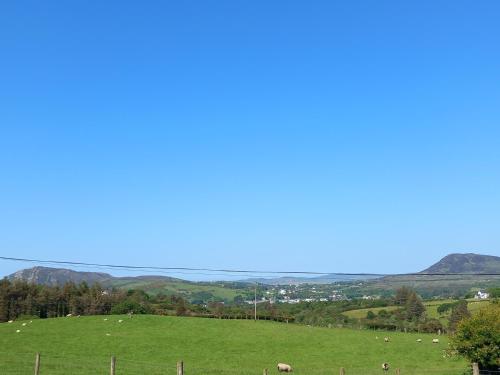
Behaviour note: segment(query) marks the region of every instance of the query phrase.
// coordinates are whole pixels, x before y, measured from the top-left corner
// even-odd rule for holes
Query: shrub
[[[476,315],[459,322],[455,333],[451,338],[451,346],[459,354],[463,356],[472,362],[476,362],[484,369],[498,369],[500,366],[500,305],[492,304],[480,310]]]

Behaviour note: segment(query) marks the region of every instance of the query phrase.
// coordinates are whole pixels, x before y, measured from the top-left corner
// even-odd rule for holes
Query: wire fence
[[[197,366],[197,363],[164,363],[144,361],[138,361],[127,359],[98,357],[94,358],[58,355],[42,355],[37,358],[37,354],[31,353],[12,353],[0,352],[0,375],[7,375],[89,375],[141,375],[145,374],[152,375],[261,375],[278,374],[277,368],[273,366],[267,369],[263,366],[257,364],[251,368],[238,368],[226,363],[220,364],[220,368],[214,367],[210,368]],[[294,368],[294,374],[315,375],[420,375],[472,375],[472,369],[430,368],[391,368],[386,372],[379,367],[371,368],[333,368],[319,367],[317,368]],[[493,370],[489,371],[481,370],[473,375],[495,375],[500,375],[500,370]]]

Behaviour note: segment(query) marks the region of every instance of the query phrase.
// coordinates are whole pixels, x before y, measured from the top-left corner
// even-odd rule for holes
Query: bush
[[[480,310],[480,311],[475,315],[460,322],[455,333],[451,338],[451,344],[453,349],[459,354],[463,356],[472,362],[477,362],[482,369],[492,369],[497,370],[500,366],[500,305],[492,304]]]
[[[151,313],[151,309],[148,305],[139,303],[135,301],[126,300],[121,302],[114,306],[111,310],[111,314],[126,314],[130,312],[137,314],[147,314]]]
[[[419,326],[420,331],[427,333],[436,333],[440,330],[443,332],[444,328],[440,321],[436,319],[430,319],[428,320],[427,320]]]

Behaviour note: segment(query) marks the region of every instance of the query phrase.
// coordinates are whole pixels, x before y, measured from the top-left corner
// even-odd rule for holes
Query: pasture
[[[454,302],[457,300],[436,300],[432,301],[423,301],[426,308],[427,317],[439,319],[443,324],[447,325],[448,321],[449,313],[442,316],[439,315],[437,311],[438,306],[444,303]],[[343,312],[343,314],[351,318],[359,319],[366,318],[367,313],[371,310],[375,314],[382,310],[391,311],[396,310],[399,306],[388,306],[386,307],[368,308],[352,310]],[[473,314],[478,311],[483,307],[489,304],[489,300],[482,300],[468,299],[468,307],[469,311]]]
[[[366,375],[382,373],[381,363],[386,362],[392,365],[389,373],[393,374],[396,367],[401,368],[401,375],[432,375],[461,375],[468,365],[462,359],[444,357],[443,352],[447,347],[446,337],[440,336],[440,344],[432,344],[432,335],[347,329],[343,328],[320,328],[264,321],[227,320],[154,316],[93,316],[35,320],[31,322],[0,323],[0,374],[32,374],[35,352],[41,352],[41,375],[78,374],[109,374],[109,360],[112,355],[117,356],[117,375],[146,374],[175,374],[176,362],[181,359],[185,361],[185,374],[190,375],[231,374],[236,375],[262,374],[263,368],[269,368],[269,374],[277,373],[276,363],[281,361],[293,365],[295,374],[315,375],[324,374],[338,374],[340,366],[346,368],[346,375]],[[384,342],[385,335],[391,338],[389,343]],[[423,339],[421,343],[415,342],[419,338]]]

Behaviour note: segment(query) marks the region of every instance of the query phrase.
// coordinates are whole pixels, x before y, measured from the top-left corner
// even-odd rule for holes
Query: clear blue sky
[[[500,255],[500,7],[499,1],[315,1],[120,1],[3,1],[0,10],[0,255],[100,262],[173,266],[290,269],[341,272],[405,272],[421,270],[450,252],[475,252]],[[0,261],[0,276],[27,265]]]

